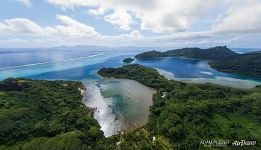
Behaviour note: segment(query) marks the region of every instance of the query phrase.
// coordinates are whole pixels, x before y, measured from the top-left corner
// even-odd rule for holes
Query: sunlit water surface
[[[122,60],[127,57],[131,57],[140,52],[122,51],[105,51],[75,50],[56,50],[13,50],[9,51],[5,50],[0,50],[0,80],[10,77],[25,77],[35,79],[40,79],[55,80],[59,79],[68,80],[79,80],[83,81],[87,89],[84,93],[83,101],[87,106],[92,108],[95,110],[94,114],[106,136],[109,136],[125,130],[130,131],[145,124],[148,118],[149,112],[149,108],[152,104],[152,96],[155,90],[146,87],[135,81],[120,79],[102,79],[95,73],[103,67],[117,67],[123,65]],[[159,72],[167,78],[181,81],[201,83],[209,82],[229,86],[240,88],[251,88],[261,83],[260,79],[255,79],[227,73],[220,72],[210,67],[206,61],[178,58],[161,58],[163,59],[143,60],[137,60],[133,62],[150,67],[156,68]]]

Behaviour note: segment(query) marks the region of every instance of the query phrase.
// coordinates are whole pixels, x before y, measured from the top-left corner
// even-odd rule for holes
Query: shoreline
[[[103,131],[105,137],[109,137],[113,135],[117,132],[118,122],[116,121],[116,117],[113,113],[112,115],[113,110],[111,108],[107,103],[105,98],[101,95],[99,88],[92,82],[90,83],[86,82],[88,83],[83,83],[86,89],[82,93],[82,103],[87,107],[92,110],[92,114],[95,120],[99,123],[100,127],[100,130]],[[115,126],[110,126],[113,124],[115,124]]]
[[[123,132],[130,132],[145,125],[148,121],[148,117],[150,114],[149,107],[153,105],[153,96],[156,92],[156,90],[152,88],[146,86],[134,80],[126,79],[110,78],[103,81],[97,86],[98,83],[83,83],[87,90],[80,90],[83,97],[82,101],[85,106],[89,108],[93,111],[93,116],[98,122],[101,127],[100,129],[104,132],[104,136],[108,137],[119,134]],[[114,95],[118,97],[120,93],[123,99],[119,101],[115,99]],[[152,91],[150,98],[148,98],[148,91]],[[110,93],[113,95],[104,95],[103,96],[104,92]],[[108,92],[113,89],[114,93]],[[121,86],[118,88],[113,88],[113,87]],[[130,87],[134,85],[136,87]],[[144,90],[146,94],[144,96]]]

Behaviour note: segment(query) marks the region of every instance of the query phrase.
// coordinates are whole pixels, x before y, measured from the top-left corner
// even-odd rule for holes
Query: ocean
[[[95,109],[94,117],[98,120],[106,136],[110,136],[124,130],[132,130],[145,124],[149,114],[149,107],[152,103],[152,95],[155,91],[136,82],[128,80],[111,80],[103,79],[97,75],[97,71],[103,67],[117,67],[125,64],[121,61],[127,57],[132,57],[142,51],[138,50],[94,50],[81,48],[79,49],[68,48],[64,49],[0,49],[0,80],[11,77],[22,77],[34,79],[55,80],[78,80],[83,81],[88,90],[84,93],[83,103],[87,106]],[[221,72],[211,68],[206,61],[181,58],[174,58],[165,58],[149,60],[136,60],[132,63],[136,63],[157,69],[161,74],[170,79],[188,82],[203,83],[209,82],[239,88],[251,88],[257,85],[261,84],[261,80],[244,76]],[[237,50],[246,52],[248,50],[239,49]]]

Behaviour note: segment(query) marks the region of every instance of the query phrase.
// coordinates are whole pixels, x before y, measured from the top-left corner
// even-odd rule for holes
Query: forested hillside
[[[220,60],[210,61],[209,63],[211,66],[212,67],[225,72],[235,73],[245,75],[254,77],[261,78],[261,53],[245,53],[247,54],[242,54],[237,56],[225,58]]]
[[[82,82],[60,81],[37,81],[26,79],[7,79],[0,82],[0,149],[5,150],[5,149],[16,150],[51,150],[74,149],[92,149],[96,147],[96,141],[104,137],[99,125],[92,115],[92,111],[83,105],[81,101],[82,97],[78,88],[83,88]]]
[[[232,73],[260,78],[261,78],[261,54],[259,51],[247,53],[245,54],[239,54],[234,52],[225,46],[216,46],[218,47],[207,48],[209,49],[191,48],[186,48],[171,50],[165,52],[153,51],[144,52],[136,55],[135,58],[138,59],[152,59],[166,57],[184,57],[188,58],[197,59],[208,60],[211,67],[212,67],[220,71]]]
[[[99,71],[99,74],[105,77],[127,78],[138,81],[147,86],[155,88],[157,92],[153,97],[154,104],[150,109],[150,114],[148,123],[143,127],[139,128],[134,131],[105,138],[96,120],[93,118],[91,110],[83,105],[81,101],[82,97],[78,88],[84,88],[80,82],[66,81],[37,81],[26,79],[8,79],[0,82],[0,149],[21,150],[33,150],[37,149],[46,150],[60,150],[69,149],[76,150],[99,149],[103,150],[112,149],[136,150],[143,149],[208,149],[212,147],[205,147],[201,144],[202,140],[229,140],[228,149],[238,149],[238,147],[231,147],[232,142],[236,140],[245,140],[256,141],[255,146],[244,146],[239,148],[257,149],[260,145],[261,139],[260,113],[261,107],[261,86],[248,90],[242,90],[210,84],[190,84],[166,79],[158,73],[155,69],[149,68],[134,64],[116,68],[104,68]],[[217,145],[207,145],[217,148]]]
[[[140,129],[136,132],[130,133],[131,139],[135,140],[137,135],[141,132],[146,132],[147,137],[151,139],[155,136],[158,142],[157,146],[161,148],[165,147],[167,149],[201,149],[205,147],[199,143],[203,140],[209,140],[213,139],[220,140],[230,140],[229,148],[234,149],[239,148],[230,146],[234,140],[253,140],[257,141],[257,145],[253,146],[249,146],[249,149],[255,149],[260,146],[261,138],[260,113],[261,107],[261,85],[251,90],[242,90],[210,84],[190,84],[166,79],[158,73],[155,69],[149,68],[134,64],[132,65],[116,68],[105,68],[100,70],[99,74],[105,77],[127,78],[135,80],[147,86],[155,88],[158,92],[154,96],[154,105],[150,108],[151,113],[149,117],[149,121],[145,127]],[[144,141],[148,147],[156,146],[150,141],[142,140],[137,143],[144,143]],[[126,145],[130,150],[133,145],[130,139]],[[135,143],[136,146],[140,148],[139,144]]]

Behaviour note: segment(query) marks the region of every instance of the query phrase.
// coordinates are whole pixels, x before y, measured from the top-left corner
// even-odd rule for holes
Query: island
[[[150,114],[148,123],[143,127],[138,129],[134,132],[130,132],[122,136],[122,141],[124,141],[125,148],[134,147],[138,149],[145,147],[149,149],[202,149],[203,147],[209,145],[203,140],[210,139],[225,139],[230,141],[224,145],[231,147],[232,142],[240,139],[260,141],[261,140],[260,111],[261,107],[260,103],[261,95],[261,86],[258,86],[250,90],[243,90],[212,84],[199,84],[179,82],[172,80],[168,80],[159,74],[156,69],[146,67],[136,64],[115,68],[103,68],[97,73],[106,78],[125,78],[137,81],[149,87],[155,88],[157,92],[153,97],[153,105],[150,110],[151,114]],[[254,149],[261,145],[257,142],[254,146],[250,147]],[[142,139],[141,140],[140,135],[145,135],[146,138]]]
[[[122,133],[105,138],[99,124],[93,117],[93,110],[85,106],[82,102],[81,90],[86,90],[81,82],[75,81],[55,81],[35,80],[20,78],[10,78],[0,82],[0,150],[32,150],[37,149],[48,150],[52,149],[59,150],[69,149],[70,150],[93,150],[122,149],[126,150],[139,149],[155,149],[159,150],[170,149],[203,149],[207,144],[206,139],[230,140],[225,146],[231,147],[232,142],[243,139],[249,141],[257,141],[250,147],[254,149],[260,147],[261,136],[260,113],[261,85],[249,90],[243,90],[211,84],[200,84],[186,83],[167,79],[159,74],[156,69],[146,67],[136,64],[131,64],[116,68],[103,68],[97,73],[105,78],[124,78],[137,81],[149,87],[156,89],[157,92],[153,95],[153,104],[150,109],[150,113],[147,124],[130,132]]]
[[[163,57],[171,57],[178,56],[197,59],[201,59],[214,60],[234,56],[240,55],[238,54],[229,49],[225,46],[216,46],[218,47],[207,48],[209,49],[191,48],[184,48],[180,49],[170,50],[163,52],[157,51],[155,50],[141,53],[136,55],[135,58],[140,59],[149,59]]]
[[[204,60],[208,60],[209,64],[211,67],[220,71],[232,73],[260,78],[261,78],[261,54],[259,51],[255,52],[251,52],[243,54],[239,54],[231,50],[225,46],[216,46],[218,47],[207,48],[209,49],[191,48],[186,48],[171,50],[163,52],[155,51],[155,50],[142,53],[135,56],[136,59],[152,59],[164,57],[184,57],[188,58]]]
[[[144,52],[140,54],[138,54],[134,57],[137,59],[152,59],[156,58],[165,57],[166,56],[163,52],[159,52],[159,51],[154,50],[152,51]]]
[[[134,61],[134,59],[132,58],[126,58],[122,61],[125,63],[130,63]]]

